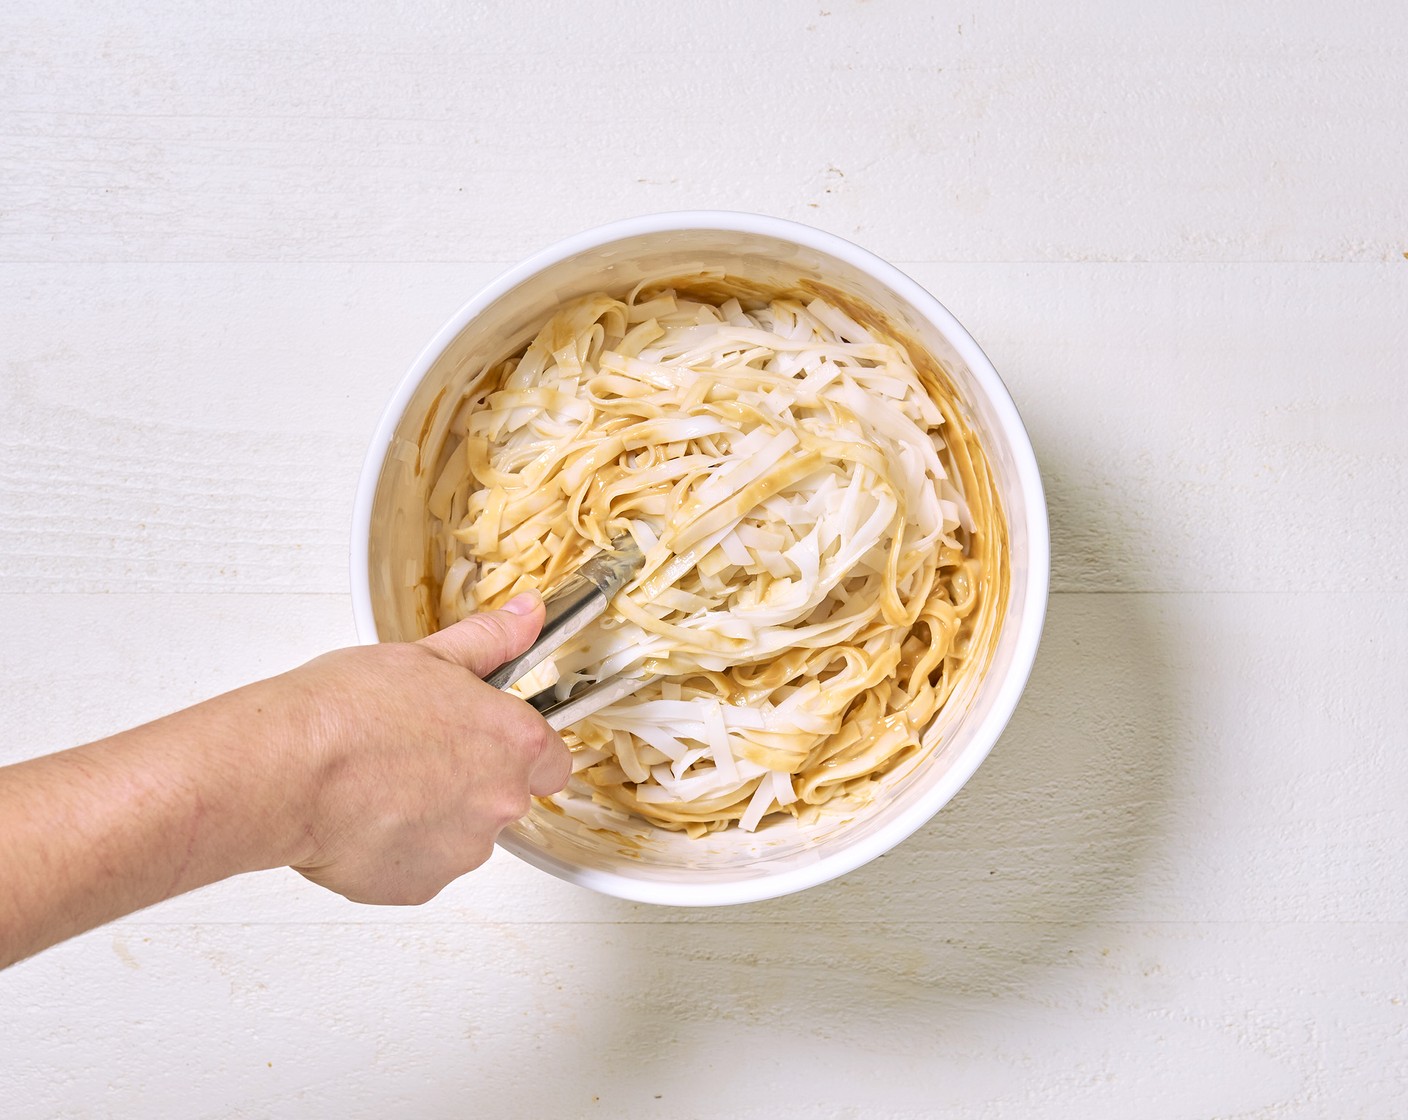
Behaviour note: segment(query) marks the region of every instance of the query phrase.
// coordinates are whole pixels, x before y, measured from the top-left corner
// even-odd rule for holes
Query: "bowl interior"
[[[734,828],[697,840],[655,829],[600,831],[541,805],[500,840],[510,851],[565,878],[626,897],[680,903],[728,902],[779,894],[838,875],[884,851],[913,831],[950,799],[989,751],[1009,716],[1029,670],[1046,591],[1045,512],[1029,445],[1008,395],[974,342],[943,308],[896,271],[842,241],[825,249],[766,232],[711,228],[684,228],[628,233],[536,263],[464,309],[407,376],[418,380],[383,451],[371,501],[366,547],[371,640],[415,640],[433,630],[434,587],[428,572],[428,496],[462,388],[484,369],[521,351],[557,305],[600,289],[620,295],[643,280],[704,275],[731,291],[814,292],[840,302],[856,317],[875,321],[909,348],[916,361],[936,361],[953,385],[988,459],[1006,524],[1008,579],[997,642],[986,673],[969,677],[942,709],[925,735],[932,747],[916,764],[888,774],[865,803],[829,809],[810,825],[770,823],[753,835]]]

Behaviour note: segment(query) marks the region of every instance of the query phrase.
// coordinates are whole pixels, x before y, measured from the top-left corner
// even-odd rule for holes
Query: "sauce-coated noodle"
[[[574,815],[609,820],[625,813],[696,836],[737,822],[751,830],[769,813],[807,814],[916,756],[922,732],[965,672],[984,659],[996,628],[1001,530],[987,468],[941,374],[913,364],[905,350],[820,298],[709,302],[659,288],[620,299],[597,293],[562,308],[520,356],[488,370],[466,389],[430,501],[441,626],[533,587],[545,591],[618,532],[630,532],[647,556],[645,567],[603,617],[520,685],[524,692],[617,674],[665,676],[566,732],[576,774],[558,804]]]

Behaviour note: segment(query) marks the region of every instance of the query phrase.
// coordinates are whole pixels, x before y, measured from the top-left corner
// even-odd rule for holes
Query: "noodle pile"
[[[562,307],[520,356],[491,368],[465,390],[430,501],[441,626],[534,587],[545,592],[618,533],[629,532],[647,557],[644,567],[601,618],[519,684],[524,694],[555,684],[559,692],[614,674],[663,676],[563,733],[574,754],[574,778],[556,801],[561,809],[602,828],[632,816],[695,836],[736,823],[751,831],[771,812],[806,817],[918,754],[922,732],[952,691],[982,637],[994,630],[999,527],[988,472],[945,384],[917,369],[904,351],[821,298],[707,302],[668,289],[633,293],[624,300],[597,293]]]

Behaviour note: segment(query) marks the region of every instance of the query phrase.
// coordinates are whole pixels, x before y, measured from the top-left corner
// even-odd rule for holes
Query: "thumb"
[[[478,613],[419,641],[443,659],[461,665],[482,678],[502,664],[526,651],[540,632],[544,619],[543,600],[535,590],[517,595],[499,610]]]

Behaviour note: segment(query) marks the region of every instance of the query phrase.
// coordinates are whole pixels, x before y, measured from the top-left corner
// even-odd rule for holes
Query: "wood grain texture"
[[[1402,438],[1408,382],[1401,374],[1408,343],[1408,261],[1395,265],[915,265],[910,271],[964,321],[995,362],[1024,413],[1050,493],[1056,591],[1408,590],[1399,526],[1385,513],[1408,503],[1408,446]],[[443,321],[499,269],[481,265],[0,266],[0,280],[15,298],[0,310],[0,335],[12,340],[0,360],[0,409],[20,421],[0,434],[0,591],[344,590],[352,496],[368,439],[402,372]],[[1343,532],[1356,542],[1327,562],[1320,547]]]
[[[1408,597],[1400,595],[1066,595],[1054,596],[1039,659],[1015,718],[992,755],[956,800],[899,850],[838,882],[790,898],[723,911],[677,912],[601,899],[506,859],[460,883],[425,910],[357,907],[315,890],[284,871],[248,877],[163,905],[152,920],[299,922],[552,921],[557,916],[604,922],[912,922],[944,917],[1022,923],[1273,921],[1408,923],[1408,898],[1401,889],[1401,803],[1408,781],[1408,754],[1399,749],[1408,711],[1400,670],[1408,661]],[[16,597],[0,626],[0,646],[17,653],[5,674],[13,741],[1,762],[111,732],[353,639],[343,596],[243,595]],[[55,707],[26,702],[47,688],[79,702]],[[1305,641],[1308,619],[1335,618],[1338,625]]]
[[[873,1118],[1134,1115],[1164,1120],[1194,1116],[1373,1115],[1403,1087],[1390,1047],[1404,1039],[1401,927],[1258,923],[1086,928],[969,923],[639,926],[557,921],[545,924],[145,926],[93,934],[20,968],[26,1029],[7,1046],[7,1063],[33,1091],[30,1115],[83,1118],[99,1100],[105,1113],[213,1118],[235,1115],[451,1117],[565,1115]],[[1335,980],[1288,975],[1283,962],[1304,955],[1336,958]]]
[[[1371,0],[1329,18],[1313,4],[1194,5],[1163,12],[1000,3],[973,8],[905,2],[633,4],[551,5],[416,3],[395,7],[259,2],[233,7],[148,3],[104,9],[78,3],[8,5],[0,27],[0,85],[8,111],[0,164],[9,168],[0,202],[0,259],[13,261],[516,260],[546,240],[635,212],[727,206],[809,220],[900,260],[1397,260],[1407,248],[1402,73],[1408,63],[1400,4]]]
[[[647,211],[694,207],[760,210],[834,230],[899,263],[954,311],[994,359],[1030,428],[1049,491],[1056,591],[1031,685],[996,751],[954,801],[904,845],[839,881],[772,902],[703,912],[629,904],[566,885],[503,854],[420,909],[358,908],[285,871],[241,877],[162,904],[0,973],[0,1113],[27,1117],[614,1117],[1387,1119],[1408,1101],[1408,441],[1407,9],[1382,0],[1333,11],[1307,3],[1177,6],[870,3],[312,4],[21,3],[0,14],[0,763],[97,737],[352,641],[346,570],[351,501],[367,440],[400,374],[447,316],[507,264],[587,225]]]

